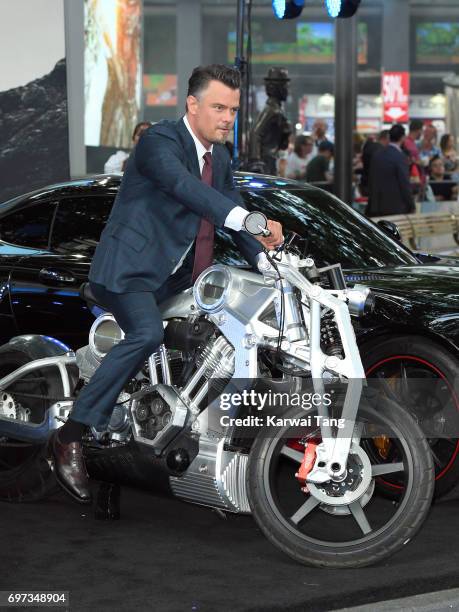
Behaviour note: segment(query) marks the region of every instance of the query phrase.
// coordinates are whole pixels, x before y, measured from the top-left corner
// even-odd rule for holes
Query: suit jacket
[[[223,228],[228,213],[237,205],[243,206],[242,200],[234,185],[229,153],[224,145],[214,145],[212,158],[213,166],[213,187],[202,182],[195,144],[183,121],[178,122],[162,121],[145,131],[130,157],[109,219],[104,229],[91,266],[89,277],[91,281],[102,285],[112,292],[154,291],[164,283],[197,235],[202,217],[206,218],[217,227]],[[255,265],[255,257],[262,249],[261,244],[247,233],[228,230],[242,253],[251,264]]]
[[[411,213],[415,209],[409,176],[409,167],[406,155],[393,146],[389,145],[374,154],[371,161],[369,189],[369,200],[367,216],[381,216],[395,214]]]
[[[371,165],[371,161],[374,155],[384,147],[380,142],[369,140],[364,144],[362,151],[362,160],[363,168],[361,176],[360,186],[368,189],[369,183],[370,171]]]

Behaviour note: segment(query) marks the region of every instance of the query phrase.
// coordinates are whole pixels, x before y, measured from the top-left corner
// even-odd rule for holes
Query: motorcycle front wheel
[[[421,527],[430,509],[434,488],[434,468],[428,444],[420,428],[404,410],[378,394],[373,400],[360,405],[357,420],[362,436],[351,447],[348,459],[346,478],[340,482],[330,482],[319,485],[301,483],[296,475],[303,459],[305,446],[310,443],[321,444],[320,430],[317,425],[300,429],[289,425],[261,430],[255,440],[250,453],[247,475],[247,486],[250,505],[255,521],[272,544],[293,559],[303,564],[331,568],[344,568],[368,566],[387,558],[408,543]],[[381,427],[389,434],[398,451],[396,461],[372,464],[364,445]],[[403,485],[395,502],[379,494],[374,481],[379,475],[396,473]],[[305,411],[297,409],[282,417],[284,424],[287,419],[305,417]]]

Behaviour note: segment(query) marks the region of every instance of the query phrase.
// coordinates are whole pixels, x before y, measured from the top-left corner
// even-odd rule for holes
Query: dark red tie
[[[193,283],[203,270],[212,265],[213,261],[214,231],[214,225],[206,219],[202,218],[199,230],[196,238],[194,263],[192,277]],[[209,151],[203,155],[204,163],[201,179],[207,185],[212,186],[212,155]]]

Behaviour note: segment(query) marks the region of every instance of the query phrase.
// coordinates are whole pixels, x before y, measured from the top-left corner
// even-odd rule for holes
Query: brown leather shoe
[[[54,466],[54,471],[56,479],[62,488],[80,503],[91,503],[91,495],[88,477],[83,458],[81,443],[77,442],[66,444],[61,443],[58,436],[58,430],[52,434],[49,443],[49,447]]]

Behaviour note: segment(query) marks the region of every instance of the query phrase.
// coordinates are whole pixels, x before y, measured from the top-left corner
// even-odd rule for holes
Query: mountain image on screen
[[[66,61],[62,58],[50,73],[23,86],[0,92],[0,175],[2,179],[0,185],[0,202],[40,186],[68,179],[69,175],[68,121],[66,75]]]

